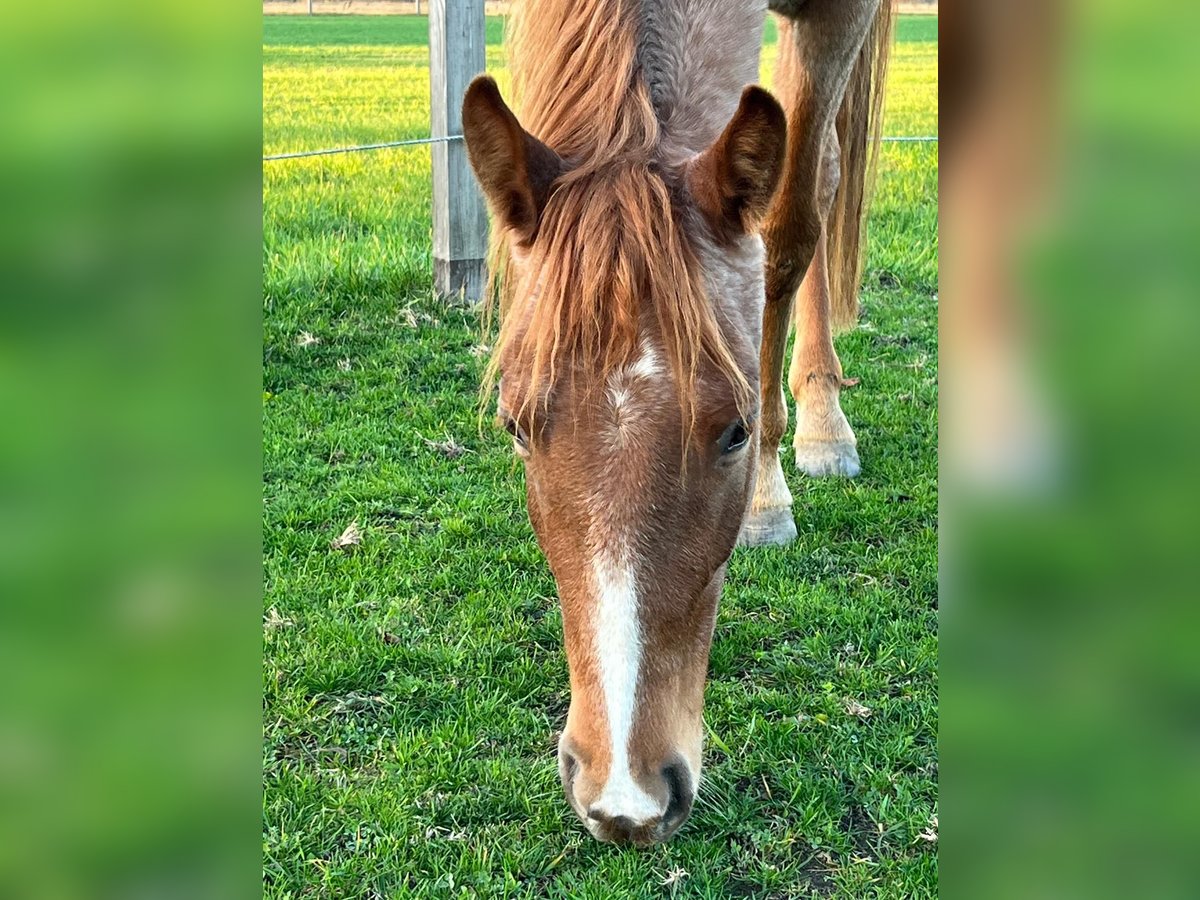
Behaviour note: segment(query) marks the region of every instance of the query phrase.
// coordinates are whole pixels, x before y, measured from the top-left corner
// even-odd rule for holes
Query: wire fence
[[[268,155],[262,158],[264,162],[345,153],[400,147],[435,144],[459,140],[463,139],[461,135],[454,135],[442,137],[433,137],[333,148]]]
[[[267,155],[262,157],[262,162],[267,162],[383,149],[435,144],[463,140],[462,134],[440,137],[432,137],[332,148]],[[884,136],[881,141],[888,143],[939,143],[938,136],[931,135],[927,136]]]

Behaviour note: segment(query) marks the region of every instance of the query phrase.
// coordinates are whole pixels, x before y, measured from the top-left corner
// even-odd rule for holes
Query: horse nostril
[[[693,800],[693,796],[687,769],[681,763],[674,763],[663,768],[662,773],[668,788],[668,804],[661,820],[670,827],[686,818],[690,812]]]
[[[560,774],[565,782],[573,781],[577,771],[579,763],[575,755],[568,751],[564,751],[560,758]]]
[[[579,758],[569,750],[560,746],[558,765],[559,775],[563,790],[568,803],[577,814],[582,815],[582,811],[574,794],[574,784],[580,768]]]

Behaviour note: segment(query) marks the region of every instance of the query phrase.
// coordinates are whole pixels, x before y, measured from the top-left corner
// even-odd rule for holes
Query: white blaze
[[[628,746],[633,724],[638,676],[642,650],[635,577],[621,549],[601,551],[592,564],[597,593],[596,637],[595,642],[610,738],[611,760],[608,779],[596,804],[608,816],[625,816],[639,824],[660,814],[659,804],[638,785],[631,773]]]
[[[611,763],[607,781],[595,805],[608,816],[625,816],[640,824],[661,814],[660,804],[640,787],[631,773],[629,752],[642,650],[636,577],[631,550],[632,537],[628,532],[629,518],[615,515],[609,499],[599,494],[593,498],[590,543],[593,551],[592,574],[596,596],[595,638],[594,643],[604,700],[611,750]],[[639,399],[639,389],[649,387],[663,372],[657,352],[645,343],[638,359],[609,383],[609,399],[614,414],[629,427]]]

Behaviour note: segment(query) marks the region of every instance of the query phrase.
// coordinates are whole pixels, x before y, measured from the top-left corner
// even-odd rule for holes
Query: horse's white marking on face
[[[623,380],[614,378],[614,383],[610,385],[608,393],[609,400],[614,413],[620,414],[625,406],[629,404],[633,398],[631,390]]]
[[[644,339],[638,357],[628,366],[612,374],[608,384],[608,398],[613,412],[618,418],[623,428],[628,425],[628,413],[646,393],[665,373],[659,352]]]
[[[607,781],[593,806],[608,816],[624,816],[641,825],[663,813],[660,804],[643,790],[631,773],[629,745],[633,725],[642,648],[635,561],[627,522],[614,517],[611,498],[595,497],[591,507],[592,577],[596,594],[594,629],[594,646],[608,725],[611,759]],[[614,373],[609,380],[607,394],[615,424],[611,443],[597,452],[617,454],[636,431],[642,406],[665,372],[659,352],[645,340],[637,357],[626,367]]]
[[[661,364],[661,359],[656,349],[648,342],[643,340],[641,344],[641,352],[636,360],[627,370],[628,377],[635,378],[655,379],[662,375],[664,371]]]
[[[601,550],[593,561],[593,575],[597,591],[595,645],[607,717],[611,750],[611,762],[607,781],[595,805],[608,816],[625,816],[640,824],[661,814],[660,805],[637,784],[631,773],[628,746],[632,728],[642,647],[638,611],[638,602],[635,575],[623,547]]]

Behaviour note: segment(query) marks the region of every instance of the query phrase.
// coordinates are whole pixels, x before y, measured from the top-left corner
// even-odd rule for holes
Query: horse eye
[[[722,454],[728,454],[742,449],[748,442],[750,435],[745,423],[739,420],[730,425],[723,433],[718,443]]]

